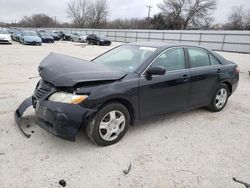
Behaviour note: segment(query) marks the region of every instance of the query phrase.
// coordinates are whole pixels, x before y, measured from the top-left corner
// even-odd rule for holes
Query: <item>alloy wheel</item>
[[[125,127],[125,123],[126,123],[124,114],[122,112],[115,110],[107,113],[102,119],[99,126],[99,133],[101,138],[106,141],[111,141],[115,140],[124,129]]]
[[[225,104],[227,100],[228,94],[226,89],[225,88],[221,88],[217,93],[216,95],[215,104],[218,109],[222,108]]]

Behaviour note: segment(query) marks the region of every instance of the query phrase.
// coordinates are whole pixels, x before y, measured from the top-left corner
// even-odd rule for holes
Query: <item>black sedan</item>
[[[57,136],[70,140],[75,140],[76,136],[82,128],[86,129],[87,134],[94,143],[104,146],[116,143],[124,136],[129,126],[139,121],[156,115],[188,110],[196,108],[204,107],[213,112],[221,111],[227,103],[229,97],[236,90],[239,79],[239,70],[236,64],[227,60],[213,51],[201,47],[182,45],[167,45],[164,43],[155,44],[149,43],[133,43],[119,46],[95,58],[91,62],[67,56],[52,53],[43,60],[38,68],[41,78],[37,85],[33,96],[26,99],[19,107],[16,111],[15,116],[16,121],[23,133],[28,136],[20,127],[22,114],[31,104],[35,109],[35,119],[37,124]]]
[[[54,39],[51,35],[46,32],[37,32],[37,34],[41,39],[43,44],[44,43],[54,43]]]
[[[86,41],[88,44],[101,45],[109,46],[111,45],[111,41],[108,39],[104,37],[98,37],[98,36],[94,34],[91,34],[87,36]]]
[[[62,40],[66,41],[70,41],[71,37],[71,34],[69,32],[59,31],[59,36],[60,36]]]
[[[58,33],[59,32],[50,32],[47,34],[51,35],[54,39],[54,41],[59,41],[61,39]]]

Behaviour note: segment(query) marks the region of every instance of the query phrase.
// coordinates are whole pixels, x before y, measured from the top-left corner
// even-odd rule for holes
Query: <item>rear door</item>
[[[190,47],[186,48],[189,59],[189,63],[191,78],[190,95],[188,103],[189,108],[190,107],[194,107],[205,106],[209,104],[213,94],[214,90],[217,86],[218,83],[220,79],[221,74],[223,71],[223,67],[221,63],[210,53],[206,50],[202,48],[196,47]]]
[[[186,65],[185,61],[184,48],[172,48],[167,50],[155,59],[151,66],[161,66],[166,68],[166,75],[153,75],[150,79],[144,74],[140,77],[139,84],[139,93],[140,111],[140,115],[141,119],[143,119],[155,115],[168,113],[185,109],[187,105],[188,93],[189,95],[190,75],[189,70]]]

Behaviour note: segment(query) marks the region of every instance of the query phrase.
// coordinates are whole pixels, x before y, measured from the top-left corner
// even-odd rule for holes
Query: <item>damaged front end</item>
[[[94,107],[85,105],[85,99],[87,103],[91,91],[86,91],[88,83],[94,83],[96,84],[100,82],[104,83],[118,80],[122,78],[126,75],[124,72],[114,71],[100,65],[84,60],[63,55],[51,53],[40,63],[38,70],[41,78],[36,87],[33,96],[25,99],[15,112],[15,120],[23,134],[28,138],[31,136],[23,131],[21,127],[21,120],[23,114],[27,108],[33,105],[35,112],[35,121],[39,126],[55,135],[68,140],[75,140],[76,136],[84,125],[86,124],[90,116],[91,116],[98,110]],[[78,86],[86,89],[81,89],[77,90]]]
[[[33,96],[29,97],[22,102],[19,106],[15,112],[14,116],[15,120],[16,123],[23,134],[28,138],[30,138],[31,135],[24,132],[21,126],[22,124],[22,117],[25,111],[31,106],[33,106],[35,109],[36,107],[37,100],[43,100],[49,96],[49,95],[55,91],[55,90],[51,84],[45,84],[45,82],[41,80],[40,80],[37,85],[34,92]]]
[[[17,124],[22,133],[28,138],[30,137],[30,134],[25,133],[22,129],[21,127],[22,123],[22,116],[25,111],[31,106],[32,106],[35,108],[36,108],[37,100],[43,100],[48,97],[51,93],[55,92],[55,90],[51,84],[45,84],[45,82],[41,80],[40,80],[37,85],[34,92],[33,96],[29,97],[22,102],[19,106],[15,112],[14,116]]]
[[[16,124],[17,124],[21,132],[28,138],[30,138],[31,135],[26,133],[22,130],[21,125],[22,124],[21,119],[23,114],[26,110],[28,108],[31,106],[32,106],[32,97],[29,97],[23,101],[19,106],[15,112],[14,116]]]
[[[24,135],[28,138],[30,137],[30,134],[25,133],[21,127],[22,123],[22,116],[26,109],[33,105],[35,112],[35,121],[40,127],[57,136],[67,140],[74,141],[77,135],[81,129],[83,125],[87,124],[88,117],[96,111],[95,109],[85,108],[78,104],[71,104],[59,102],[56,102],[48,100],[50,96],[58,91],[53,85],[45,81],[40,80],[34,92],[33,96],[26,99],[21,104],[15,112],[15,120],[19,128]]]

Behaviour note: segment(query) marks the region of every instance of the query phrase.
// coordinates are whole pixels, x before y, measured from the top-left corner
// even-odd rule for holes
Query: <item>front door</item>
[[[165,75],[154,75],[150,77],[146,76],[146,72],[140,77],[139,84],[139,96],[140,114],[140,118],[143,119],[155,115],[168,113],[185,109],[187,105],[190,83],[190,70],[186,68],[186,64],[184,52],[183,48],[172,48],[168,49],[160,55],[155,59],[151,66],[162,66],[167,70]]]

